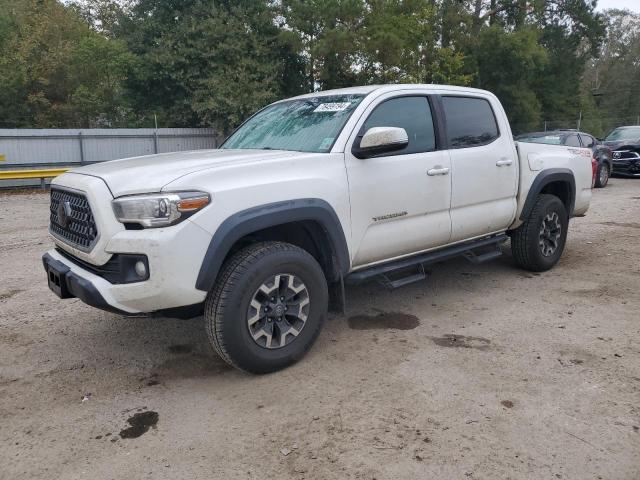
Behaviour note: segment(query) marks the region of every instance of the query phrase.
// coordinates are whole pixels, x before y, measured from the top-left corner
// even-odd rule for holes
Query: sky
[[[613,8],[623,9],[625,8],[637,13],[640,13],[640,0],[598,0],[597,10],[601,11],[602,10]]]

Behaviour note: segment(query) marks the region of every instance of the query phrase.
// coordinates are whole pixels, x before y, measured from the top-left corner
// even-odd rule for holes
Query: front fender
[[[335,210],[325,200],[314,198],[305,198],[273,203],[255,207],[234,214],[222,222],[212,238],[202,263],[196,282],[196,288],[205,291],[211,291],[223,262],[232,247],[238,240],[247,235],[266,228],[298,221],[317,221],[325,230],[332,243],[331,247],[341,273],[344,275],[348,272],[350,263],[346,238]]]

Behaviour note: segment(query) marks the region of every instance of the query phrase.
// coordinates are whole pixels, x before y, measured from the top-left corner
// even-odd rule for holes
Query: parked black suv
[[[628,177],[640,177],[640,126],[623,126],[615,129],[606,136],[603,143],[613,151],[613,174]]]
[[[542,132],[535,132],[518,135],[515,139],[528,142],[570,146],[587,148],[591,149],[597,162],[597,171],[595,181],[595,187],[602,188],[608,183],[609,177],[615,167],[612,150],[608,145],[589,134],[575,130],[562,130],[557,130]]]

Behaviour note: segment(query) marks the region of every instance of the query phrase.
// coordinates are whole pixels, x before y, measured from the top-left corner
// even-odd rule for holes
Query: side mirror
[[[352,153],[356,158],[363,159],[376,155],[400,150],[406,147],[409,142],[407,133],[404,128],[390,127],[372,127],[362,137],[356,140],[352,149]]]

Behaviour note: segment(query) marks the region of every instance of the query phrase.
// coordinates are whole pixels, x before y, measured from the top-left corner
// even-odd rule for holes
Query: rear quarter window
[[[449,148],[467,148],[489,144],[499,137],[499,132],[496,119],[490,104],[486,99],[469,97],[443,96],[442,101],[446,120],[447,136]]]

